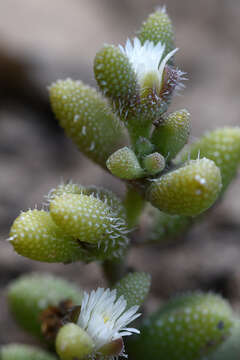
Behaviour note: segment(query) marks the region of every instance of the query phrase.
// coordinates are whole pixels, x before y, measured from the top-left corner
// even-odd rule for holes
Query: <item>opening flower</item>
[[[156,45],[152,42],[148,40],[142,45],[139,39],[136,36],[133,40],[133,45],[129,38],[126,43],[125,48],[123,46],[119,45],[120,50],[127,56],[137,76],[139,83],[142,88],[146,88],[150,87],[155,89],[159,93],[162,87],[164,71],[166,65],[170,58],[177,52],[177,48],[169,52],[163,59],[163,55],[165,50],[165,45],[160,42]]]
[[[93,291],[89,294],[85,292],[83,297],[80,314],[77,323],[93,340],[95,353],[101,353],[101,349],[106,349],[106,345],[112,343],[116,340],[120,339],[124,336],[132,335],[132,333],[139,333],[138,329],[125,327],[141,315],[137,311],[139,306],[134,306],[126,310],[127,303],[123,296],[122,296],[117,299],[117,291],[108,289],[99,288],[95,291]],[[120,354],[112,354],[115,356],[120,355],[124,355],[123,343],[121,342]]]

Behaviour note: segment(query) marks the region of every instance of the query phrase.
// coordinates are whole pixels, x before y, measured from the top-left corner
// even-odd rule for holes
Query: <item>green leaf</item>
[[[209,208],[217,199],[222,186],[220,170],[213,161],[205,158],[198,160],[193,160],[176,170],[172,171],[153,181],[148,190],[148,198],[152,205],[164,212],[175,215],[196,216]]]
[[[188,360],[197,360],[205,358],[230,336],[234,321],[233,313],[228,303],[219,296],[210,293],[206,294],[197,292],[192,294],[182,295],[177,297],[168,303],[146,320],[140,331],[141,333],[130,346],[130,356],[135,356],[138,360],[147,359],[151,360],[158,359],[166,359],[177,360],[181,359]]]
[[[50,306],[58,306],[62,301],[71,300],[74,305],[80,305],[82,301],[82,290],[70,282],[59,277],[48,274],[33,273],[22,276],[11,283],[10,284],[7,290],[7,298],[10,309],[15,319],[21,327],[33,335],[42,338],[41,325],[40,317],[43,310],[44,310]]]
[[[140,306],[141,305],[142,305],[146,298],[149,292],[151,283],[151,276],[148,274],[144,272],[133,272],[135,273],[130,273],[121,279],[115,286],[115,287],[117,291],[117,295],[119,298],[122,294],[123,295],[127,302],[128,309],[129,308],[136,305]]]

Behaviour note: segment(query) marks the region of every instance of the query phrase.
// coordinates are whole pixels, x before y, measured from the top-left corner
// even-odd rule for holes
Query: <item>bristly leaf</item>
[[[150,14],[146,21],[143,23],[141,28],[138,33],[138,36],[143,45],[147,40],[154,42],[155,46],[159,42],[166,45],[164,56],[168,53],[174,49],[174,31],[172,23],[166,11],[166,7],[162,7],[155,11],[154,13]]]
[[[181,359],[188,360],[199,360],[207,357],[221,344],[230,336],[234,321],[234,317],[231,309],[228,303],[219,296],[210,293],[206,294],[197,292],[195,293],[179,296],[168,303],[144,322],[143,326],[140,330],[141,334],[131,345],[130,350],[130,354],[140,360],[145,359],[153,360],[158,358],[165,359],[177,360]]]
[[[67,234],[64,234],[61,229],[56,224],[49,213],[43,210],[35,210],[29,210],[20,214],[14,222],[11,228],[9,240],[13,246],[15,251],[19,254],[30,259],[45,262],[60,262],[67,263],[79,260],[88,260],[88,256],[85,254],[85,250],[80,247],[77,240]]]
[[[220,170],[213,161],[205,158],[198,160],[193,160],[178,169],[168,173],[153,182],[148,189],[148,198],[151,203],[160,210],[170,214],[190,216],[196,216],[209,208],[215,202],[219,195],[222,186]]]
[[[127,57],[121,52],[119,48],[112,45],[106,45],[96,54],[94,62],[94,69],[95,77],[99,87],[105,95],[111,98],[119,108],[120,112],[122,107],[124,107],[136,101],[137,91],[138,93],[136,75]]]
[[[135,272],[127,275],[118,282],[115,286],[119,298],[122,294],[127,302],[128,308],[129,308],[136,305],[138,306],[142,305],[149,292],[151,283],[151,277],[149,274],[142,272]]]
[[[80,151],[99,164],[105,167],[105,163],[110,154],[117,149],[123,140],[123,131],[118,119],[114,114],[106,100],[92,88],[84,84],[80,81],[75,81],[69,79],[65,80],[60,80],[50,86],[50,99],[53,110],[60,124],[64,129],[68,135],[78,147]]]
[[[222,192],[225,190],[236,175],[238,167],[240,163],[240,127],[225,127],[209,132],[198,141],[191,145],[188,151],[183,155],[182,160],[189,158],[193,159],[206,157],[214,161],[216,165],[220,168],[221,172],[223,188],[222,187]]]
[[[148,155],[144,157],[142,162],[147,174],[151,175],[155,175],[160,172],[164,170],[165,166],[166,165],[164,156],[157,152],[155,152],[153,153]]]
[[[155,129],[152,135],[151,143],[155,144],[157,151],[161,153],[168,161],[174,158],[183,147],[187,143],[191,128],[190,115],[187,110],[183,109],[184,110],[179,110],[168,115],[164,115]]]
[[[133,150],[127,147],[125,147],[118,150],[111,155],[108,159],[106,163],[107,167],[112,174],[120,178],[129,180],[143,177],[145,173],[140,164]]]

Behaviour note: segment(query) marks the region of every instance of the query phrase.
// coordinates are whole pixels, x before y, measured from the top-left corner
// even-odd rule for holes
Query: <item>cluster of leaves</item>
[[[50,99],[53,111],[66,133],[86,156],[126,184],[126,196],[123,201],[110,191],[92,186],[85,187],[74,183],[62,184],[49,192],[47,205],[40,210],[35,209],[22,212],[12,225],[9,240],[18,254],[38,261],[68,263],[76,261],[110,263],[110,270],[126,257],[131,230],[137,223],[146,201],[152,205],[152,224],[149,233],[149,241],[157,241],[178,235],[190,227],[198,216],[207,210],[221,197],[236,174],[240,160],[240,127],[226,127],[209,132],[196,142],[183,149],[188,141],[191,125],[189,112],[183,109],[167,114],[168,108],[175,93],[182,88],[183,73],[174,65],[174,33],[171,21],[163,7],[150,15],[138,32],[138,37],[133,40],[133,44],[128,40],[126,47],[106,45],[97,53],[94,62],[94,73],[100,91],[72,79],[60,80],[50,86]],[[221,359],[223,353],[230,360],[239,359],[240,349],[236,339],[239,333],[239,322],[227,302],[217,295],[198,292],[177,296],[149,318],[145,319],[141,329],[141,335],[129,342],[128,350],[134,359],[184,359],[188,360]],[[56,279],[50,276],[30,275],[18,280],[9,287],[8,297],[11,310],[19,324],[26,330],[53,345],[57,336],[57,351],[63,360],[84,358],[79,338],[69,339],[64,351],[58,344],[68,334],[61,330],[61,336],[57,334],[65,322],[74,324],[75,307],[82,304],[82,292],[61,279]],[[129,307],[142,304],[149,290],[150,280],[148,275],[141,273],[132,273],[113,285],[119,296],[123,295]],[[2,348],[2,360],[21,359],[52,360],[54,355],[37,352],[33,349],[18,345],[10,345]],[[102,353],[101,358],[112,358],[118,354],[111,352]],[[54,321],[49,323],[49,312],[54,311]]]

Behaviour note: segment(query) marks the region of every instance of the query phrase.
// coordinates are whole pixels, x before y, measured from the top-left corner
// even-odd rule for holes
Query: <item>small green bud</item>
[[[144,137],[139,137],[135,145],[135,149],[137,154],[140,156],[148,155],[152,153],[154,150],[154,146],[150,141],[150,140]]]
[[[153,153],[144,157],[143,162],[143,166],[148,174],[151,175],[155,175],[165,169],[165,159],[162,155],[157,152],[156,152],[154,153]]]
[[[85,254],[79,245],[77,241],[70,236],[63,233],[61,228],[56,225],[49,213],[43,210],[35,210],[37,209],[21,213],[14,222],[11,228],[9,240],[17,253],[30,259],[45,262],[61,262],[66,263],[85,259]]]
[[[165,212],[171,214],[190,216],[195,216],[206,210],[216,201],[221,189],[221,176],[220,171],[213,161],[205,158],[198,160],[193,160],[182,167],[166,174],[152,183],[148,190],[148,197],[152,205]]]
[[[131,180],[132,179],[136,179],[144,176],[145,172],[144,171],[141,167],[137,158],[134,152],[130,148],[126,147],[125,147],[118,150],[111,155],[108,159],[106,163],[107,167],[112,174],[120,178],[125,179]]]
[[[129,274],[120,280],[115,286],[115,287],[117,291],[117,295],[119,298],[122,294],[127,302],[127,304],[128,308],[129,308],[136,305],[138,306],[142,305],[149,292],[151,283],[151,277],[149,274],[142,272],[135,272]]]
[[[222,177],[222,181],[223,185],[222,191],[224,191],[235,176],[237,172],[238,167],[240,163],[240,127],[222,127],[224,128],[217,129],[208,133],[190,147],[190,157],[193,159],[206,157],[214,161],[216,165],[220,168]],[[189,157],[189,153],[187,153],[182,157],[185,159]]]
[[[3,345],[0,350],[0,359],[3,360],[57,360],[55,356],[52,355],[47,352],[32,346],[20,344],[9,344],[7,345]]]
[[[208,360],[239,360],[240,356],[240,340],[239,342],[240,336],[240,320],[236,319],[234,323],[234,325],[231,331],[231,334],[226,341],[225,341],[217,348],[215,352],[214,352],[208,356]]]
[[[60,80],[50,86],[50,97],[52,108],[61,125],[69,136],[78,147],[80,151],[99,164],[105,167],[105,163],[110,154],[117,149],[122,141],[123,135],[122,128],[119,121],[112,111],[106,100],[92,88],[84,84],[80,81],[75,81],[68,79],[64,81]]]
[[[96,55],[94,62],[94,71],[96,80],[100,88],[105,95],[116,101],[120,108],[133,100],[136,101],[137,89],[137,82],[136,75],[126,55],[122,53],[119,48],[112,45],[105,45]]]
[[[158,125],[153,132],[151,141],[155,144],[157,151],[161,153],[165,157],[169,160],[173,159],[183,147],[187,143],[191,128],[190,115],[187,110],[183,109],[172,113],[167,116],[163,116],[161,120]]]
[[[77,325],[73,323],[70,323],[63,326],[59,331],[56,340],[56,351],[62,360],[69,360],[78,359],[78,360],[85,359],[89,355],[90,355],[94,348],[94,344],[93,341],[87,333]]]
[[[176,298],[165,305],[148,319],[147,318],[141,330],[141,335],[134,341],[134,355],[138,360],[147,359],[158,359],[161,353],[161,358],[166,359],[177,360],[181,359],[188,360],[195,360],[205,358],[230,336],[234,321],[233,313],[228,303],[219,296],[212,294],[194,293],[176,297]]]
[[[166,46],[165,51],[163,57],[167,55],[171,51],[174,49],[174,32],[172,24],[164,6],[148,16],[147,20],[142,24],[141,30],[138,33],[138,37],[143,45],[147,40],[152,41],[156,46],[160,42]]]
[[[73,284],[59,277],[47,274],[32,273],[30,274],[24,275],[11,283],[7,291],[7,298],[10,309],[15,319],[21,327],[33,335],[42,338],[41,323],[41,313],[50,306],[58,306],[61,302],[69,300],[75,305],[81,304],[82,298],[82,291]]]

